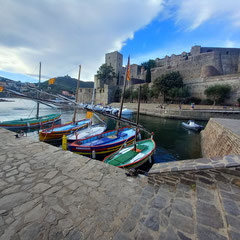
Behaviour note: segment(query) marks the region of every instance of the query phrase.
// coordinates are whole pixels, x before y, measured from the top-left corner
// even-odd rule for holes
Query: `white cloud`
[[[228,39],[228,41],[227,39],[225,43],[223,43],[224,48],[225,47],[230,48],[236,48],[237,47],[237,43],[234,41]]]
[[[190,30],[194,30],[195,29],[208,20],[213,18],[223,21],[221,20],[227,21],[234,26],[239,27],[240,25],[240,15],[239,11],[240,7],[240,1],[236,0],[179,0],[167,0],[167,7],[175,7],[175,18],[177,23]]]
[[[77,66],[82,63],[82,75],[81,79],[88,80],[93,80],[93,76],[96,72],[98,68],[104,61],[104,57],[105,53],[116,50],[120,50],[124,43],[129,38],[133,38],[134,32],[150,23],[160,12],[163,0],[142,0],[141,3],[137,0],[120,0],[116,1],[110,0],[57,0],[44,0],[40,1],[24,0],[20,1],[10,0],[0,0],[1,11],[0,18],[0,69],[13,71],[22,73],[31,72],[38,62],[42,61],[42,70],[44,75],[52,76],[61,75],[72,69],[75,65],[75,70],[71,72],[73,77],[77,77]]]

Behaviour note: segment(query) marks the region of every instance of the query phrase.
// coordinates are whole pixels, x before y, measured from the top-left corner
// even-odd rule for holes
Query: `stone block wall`
[[[201,133],[201,139],[202,153],[204,157],[221,157],[227,155],[233,154],[234,155],[240,155],[240,120],[226,119],[217,119],[211,118],[208,123],[206,127]]]
[[[93,88],[81,88],[80,87],[78,96],[79,98],[79,102],[84,103],[91,103],[92,100]]]
[[[226,100],[226,104],[231,104],[235,105],[237,102],[237,100],[240,96],[240,74],[238,73],[239,74],[235,74],[216,76],[212,77],[200,78],[194,79],[186,84],[189,88],[191,92],[192,96],[202,99],[206,99],[206,95],[204,94],[204,90],[210,86],[212,85],[221,84],[227,84],[231,86],[232,88],[231,92],[231,96],[230,98]]]

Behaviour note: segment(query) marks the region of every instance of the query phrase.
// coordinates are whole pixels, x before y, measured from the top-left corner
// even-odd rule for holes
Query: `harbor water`
[[[166,119],[142,115],[140,117],[140,124],[146,128],[150,132],[154,132],[154,139],[156,143],[156,150],[154,156],[155,163],[188,159],[200,158],[201,156],[200,133],[184,129],[181,124],[182,120]],[[0,102],[0,121],[11,120],[36,116],[36,103],[30,100],[9,98],[9,102]],[[44,105],[40,104],[40,116],[55,113],[61,113],[61,123],[65,123],[71,121],[73,116],[73,109],[54,109]],[[115,120],[100,116],[107,124],[109,130],[113,129],[117,126]],[[27,132],[27,137],[38,139],[38,130]],[[86,110],[79,110],[78,113],[77,119],[84,119],[86,115]],[[146,133],[141,132],[142,138],[150,137]],[[198,123],[202,125],[206,125],[206,122],[196,121]],[[92,122],[97,124],[98,120],[95,117]],[[136,115],[132,115],[132,120],[135,120]]]

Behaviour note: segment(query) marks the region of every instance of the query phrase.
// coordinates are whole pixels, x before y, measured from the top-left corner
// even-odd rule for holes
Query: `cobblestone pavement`
[[[145,187],[135,206],[132,209],[130,213],[118,232],[115,236],[115,240],[132,239],[150,240],[154,239],[165,240],[187,240],[191,239],[206,240],[240,240],[240,168],[230,169],[197,171],[193,172],[190,171],[182,172],[163,173],[155,176],[154,174],[149,177],[149,185]]]
[[[214,169],[203,168],[196,170],[195,168],[178,170],[162,165],[165,171],[156,173],[151,171],[149,177],[133,178],[126,177],[124,170],[68,152],[44,143],[35,142],[31,139],[25,138],[15,139],[14,134],[0,128],[0,240],[38,240],[42,239],[55,240],[107,239],[124,240],[133,239],[140,240],[163,239],[172,240],[187,240],[191,239],[202,240],[240,240],[240,167],[235,164],[240,158],[229,156],[221,160],[226,163],[232,159],[234,164],[227,167],[221,165]],[[210,159],[211,162],[218,161],[217,159]]]
[[[150,172],[153,173],[160,173],[169,172],[184,171],[214,169],[224,168],[235,167],[240,166],[240,156],[236,156],[228,155],[230,156],[225,156],[222,158],[205,158],[186,160],[180,161],[176,161],[160,164],[156,164],[152,167]]]
[[[16,139],[13,133],[6,130],[0,129],[0,218],[0,240],[30,240],[39,239],[59,240],[64,239],[69,240],[92,239],[111,239],[118,230],[120,226],[125,219],[129,211],[135,204],[143,187],[147,182],[144,178],[136,179],[126,177],[125,171],[103,163],[101,162],[92,160],[70,152],[65,152],[62,150],[44,143],[35,142],[31,139],[24,137]]]

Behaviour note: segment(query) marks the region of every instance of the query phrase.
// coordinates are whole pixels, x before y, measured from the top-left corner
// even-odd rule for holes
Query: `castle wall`
[[[79,88],[78,99],[79,97],[79,102],[84,103],[91,103],[92,101],[93,88]]]
[[[95,89],[95,97],[94,104],[108,104],[114,101],[116,91],[118,87],[116,86],[109,86],[105,84],[104,87],[105,88],[99,88]]]
[[[206,99],[204,92],[205,89],[212,85],[221,84],[227,84],[231,86],[232,88],[231,95],[230,99],[226,99],[226,104],[234,104],[234,106],[237,102],[237,100],[240,96],[240,74],[233,74],[229,75],[225,75],[210,77],[204,78],[200,78],[192,79],[192,81],[187,83],[186,86],[188,86],[190,90],[193,97],[196,97],[202,99]]]
[[[183,52],[181,55],[176,55],[174,54],[170,57],[166,56],[165,58],[161,59],[156,59],[156,63],[157,67],[152,70],[152,81],[163,74],[169,73],[173,71],[179,71],[183,77],[185,84],[193,79],[201,77],[203,68],[208,67],[214,69],[208,74],[219,75],[234,74],[240,72],[240,49],[228,48],[203,48],[199,46],[193,46],[190,53]]]
[[[112,66],[117,76],[119,73],[121,76],[122,72],[123,59],[123,55],[116,51],[115,52],[109,53],[108,52],[105,56],[105,62],[108,66]]]

